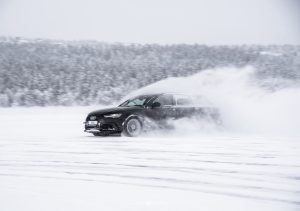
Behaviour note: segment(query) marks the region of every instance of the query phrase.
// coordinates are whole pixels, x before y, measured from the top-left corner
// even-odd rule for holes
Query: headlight
[[[97,119],[97,117],[95,116],[90,116],[89,119],[93,121]]]
[[[113,114],[109,114],[103,116],[106,118],[118,118],[123,114],[117,113]]]

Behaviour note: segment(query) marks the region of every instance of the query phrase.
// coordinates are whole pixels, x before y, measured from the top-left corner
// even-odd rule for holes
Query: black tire
[[[136,117],[132,117],[125,121],[124,125],[123,126],[123,134],[126,136],[130,137],[134,137],[138,136],[142,133],[143,129],[143,125],[141,121],[137,118]]]

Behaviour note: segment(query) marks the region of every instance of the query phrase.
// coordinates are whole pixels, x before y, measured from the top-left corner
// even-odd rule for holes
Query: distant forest
[[[142,44],[126,44],[114,43],[110,44],[94,41],[65,41],[0,37],[0,107],[19,106],[77,105],[108,104],[120,99],[131,91],[168,77],[188,76],[207,69],[232,66],[237,67],[243,67],[249,65],[254,66],[257,70],[259,77],[281,77],[287,79],[300,80],[300,46],[285,45],[279,46],[274,45],[270,46],[251,45],[235,46],[215,46],[178,44],[174,45]]]

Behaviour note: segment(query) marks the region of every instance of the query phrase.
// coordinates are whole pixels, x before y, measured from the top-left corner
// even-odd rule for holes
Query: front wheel
[[[125,136],[134,137],[135,137],[141,134],[142,130],[143,130],[143,126],[140,120],[136,118],[131,118],[127,120],[126,121],[124,124],[123,132]]]

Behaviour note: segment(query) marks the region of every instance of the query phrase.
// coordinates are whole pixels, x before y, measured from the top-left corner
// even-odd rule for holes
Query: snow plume
[[[295,82],[289,82],[282,79],[276,78],[263,79],[259,78],[254,68],[249,67],[243,68],[225,68],[203,71],[190,77],[169,78],[150,85],[136,91],[133,95],[145,93],[175,92],[186,93],[203,96],[213,103],[220,111],[223,124],[221,131],[232,134],[275,136],[285,136],[300,137],[300,86]],[[173,122],[176,134],[200,134],[215,133],[217,129],[210,124],[196,120],[182,119]]]

